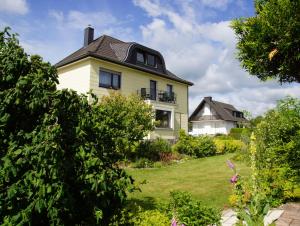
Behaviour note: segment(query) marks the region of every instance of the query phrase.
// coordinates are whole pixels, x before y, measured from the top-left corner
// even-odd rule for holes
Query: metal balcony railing
[[[144,99],[147,100],[155,100],[155,101],[171,103],[175,104],[176,102],[176,95],[174,92],[170,92],[159,90],[147,88],[142,88],[136,92]]]

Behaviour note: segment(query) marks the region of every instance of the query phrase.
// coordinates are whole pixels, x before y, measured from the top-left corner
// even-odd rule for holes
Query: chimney
[[[88,46],[94,39],[94,30],[89,24],[87,28],[85,28],[84,33],[84,47]]]
[[[212,101],[212,97],[210,96],[206,97],[204,97],[204,99],[211,102]]]

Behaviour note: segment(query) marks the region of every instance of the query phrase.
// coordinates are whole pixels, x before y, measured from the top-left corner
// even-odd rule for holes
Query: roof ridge
[[[110,38],[123,43],[128,43],[121,40],[116,38],[109,35],[104,34],[101,36],[104,36],[108,38]]]
[[[98,39],[102,38],[94,51],[94,52],[99,50],[100,47],[103,42],[105,37],[104,36],[103,34],[102,36],[101,36],[94,41],[96,41]]]

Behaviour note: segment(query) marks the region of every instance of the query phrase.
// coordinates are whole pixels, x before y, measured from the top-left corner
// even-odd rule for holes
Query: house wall
[[[89,59],[71,67],[67,67],[64,69],[58,71],[60,80],[64,82],[61,86],[68,87],[81,92],[86,92],[90,90],[100,98],[105,95],[107,95],[114,90],[105,88],[99,87],[99,74],[100,68],[102,68],[121,73],[121,88],[117,91],[124,95],[136,94],[142,88],[150,88],[150,80],[154,80],[157,81],[157,90],[166,90],[167,83],[173,86],[173,92],[177,95],[176,104],[159,102],[155,101],[150,101],[154,109],[169,110],[172,112],[172,129],[157,129],[149,134],[148,138],[161,137],[165,139],[174,139],[178,134],[179,129],[184,129],[187,133],[188,129],[188,85],[160,77],[153,74],[144,72],[120,65],[101,60],[100,59],[88,58]],[[84,85],[77,81],[77,77]],[[81,66],[84,68],[80,70]],[[86,77],[90,77],[87,80]]]
[[[213,120],[209,121],[202,121],[192,122],[192,132],[189,133],[192,135],[196,135],[194,136],[201,135],[206,135],[225,134],[229,134],[231,128],[235,128],[236,127],[236,123],[235,122],[220,120]]]
[[[204,105],[197,115],[197,118],[201,118],[203,116],[211,116],[210,119],[206,120],[193,121],[192,124],[192,130],[189,134],[196,135],[206,135],[225,134],[229,134],[229,133],[231,129],[232,128],[236,127],[236,123],[231,121],[219,120],[215,120],[218,118],[217,115],[216,111],[210,107],[206,102]]]
[[[59,83],[57,87],[59,89],[68,88],[76,91],[80,94],[85,94],[89,91],[90,85],[90,74],[91,68],[90,61],[88,60],[84,60],[82,61],[65,66],[67,67],[58,68],[58,72],[59,78],[58,76]]]
[[[188,129],[188,85],[177,82],[172,80],[166,79],[156,75],[144,72],[120,65],[97,59],[91,59],[91,73],[90,86],[94,93],[99,97],[105,95],[109,95],[110,89],[103,88],[98,86],[99,82],[99,72],[100,68],[108,69],[114,71],[121,73],[121,89],[118,91],[125,95],[136,94],[142,88],[150,88],[150,80],[155,80],[157,83],[157,90],[166,90],[167,83],[168,84],[173,86],[173,91],[176,95],[176,104],[158,102],[156,101],[150,101],[149,103],[156,109],[164,110],[168,110],[172,111],[172,124],[171,129],[157,129],[149,134],[149,138],[152,139],[157,137],[161,137],[165,139],[174,139],[178,134],[179,129],[184,129],[187,133]]]

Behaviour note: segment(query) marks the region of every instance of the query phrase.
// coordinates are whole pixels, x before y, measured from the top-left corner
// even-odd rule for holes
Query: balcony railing
[[[136,92],[144,99],[147,100],[153,100],[163,102],[171,103],[175,104],[176,102],[176,95],[174,92],[170,92],[159,90],[147,88],[142,88]]]

